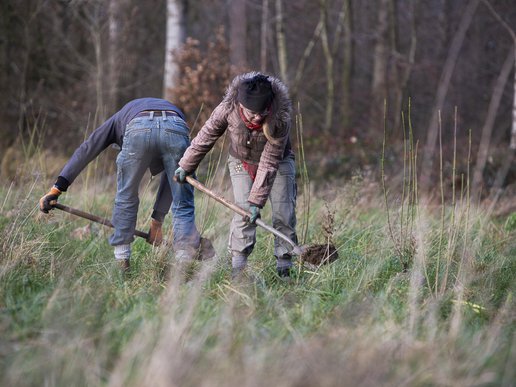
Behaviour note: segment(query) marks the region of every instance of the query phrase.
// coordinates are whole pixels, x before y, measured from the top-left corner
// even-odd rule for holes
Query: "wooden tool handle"
[[[197,189],[205,193],[212,198],[221,203],[235,212],[245,217],[250,217],[251,213],[246,211],[237,205],[229,201],[223,197],[219,195],[214,192],[192,177],[190,176],[186,176],[186,181]]]
[[[102,218],[92,214],[70,207],[56,202],[54,205],[54,207],[68,213],[102,224],[112,228],[114,228],[113,224],[108,219]],[[148,234],[138,230],[135,230],[134,235],[147,239],[149,235]]]
[[[186,176],[186,181],[197,189],[205,193],[212,198],[217,201],[229,208],[238,214],[244,217],[251,218],[251,213],[246,211],[237,205],[227,200],[223,197],[217,194],[192,177],[193,176]],[[256,224],[276,236],[282,239],[288,243],[294,248],[294,254],[301,255],[302,251],[300,247],[295,244],[292,240],[285,235],[264,222],[260,219],[256,219]]]

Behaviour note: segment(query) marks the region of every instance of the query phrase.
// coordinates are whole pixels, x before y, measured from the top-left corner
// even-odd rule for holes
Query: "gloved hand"
[[[48,193],[41,198],[39,202],[39,206],[41,211],[45,213],[47,213],[51,210],[52,210],[55,203],[57,203],[57,199],[61,194],[62,193],[57,187],[53,186]]]
[[[250,211],[251,215],[249,219],[249,223],[251,224],[255,224],[257,219],[261,217],[260,213],[260,209],[259,207],[255,205],[251,205],[250,207]]]
[[[182,184],[186,183],[186,176],[192,175],[191,174],[191,172],[188,172],[183,169],[184,168],[178,167],[175,172],[174,175],[176,179],[177,182]]]
[[[154,219],[151,219],[151,223],[149,233],[149,237],[145,240],[150,244],[157,246],[161,245],[162,241],[163,241],[162,226],[163,223],[158,221]]]

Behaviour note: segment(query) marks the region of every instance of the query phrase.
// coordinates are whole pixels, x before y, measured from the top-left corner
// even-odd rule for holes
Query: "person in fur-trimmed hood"
[[[295,161],[290,139],[292,107],[287,88],[279,79],[256,72],[250,72],[236,76],[230,84],[222,101],[215,109],[184,154],[175,173],[176,179],[184,184],[187,175],[193,174],[204,157],[208,153],[215,143],[227,130],[230,143],[228,163],[235,202],[253,215],[247,221],[238,214],[233,217],[229,239],[229,246],[232,256],[233,277],[238,276],[245,267],[256,240],[256,221],[268,198],[271,203],[273,227],[297,243],[295,207],[296,202]],[[292,264],[292,247],[276,236],[274,252],[277,262],[278,275],[288,278]]]

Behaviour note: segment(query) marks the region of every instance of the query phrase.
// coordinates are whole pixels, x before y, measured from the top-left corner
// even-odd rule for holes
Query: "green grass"
[[[193,279],[186,283],[175,272],[173,253],[165,248],[153,248],[140,239],[133,244],[132,277],[124,279],[116,268],[107,238],[111,230],[94,225],[83,240],[71,237],[72,230],[89,225],[87,221],[54,210],[51,217],[38,214],[36,203],[42,194],[30,181],[1,191],[0,233],[0,385],[12,386],[122,386],[273,385],[277,386],[386,385],[514,385],[516,356],[515,324],[516,232],[513,214],[504,219],[490,219],[478,208],[445,208],[445,233],[441,233],[441,210],[419,208],[413,227],[414,249],[406,258],[410,266],[405,272],[390,235],[381,192],[364,191],[363,182],[355,182],[328,205],[335,210],[334,239],[341,259],[329,265],[312,270],[297,263],[291,283],[282,282],[275,274],[272,237],[261,231],[249,265],[255,280],[245,285],[230,282],[230,265],[225,249],[231,213],[198,197],[198,222],[205,224],[205,234],[213,240],[220,259],[199,264]],[[115,193],[108,184],[83,190],[78,182],[59,201],[107,217]],[[320,243],[325,216],[324,203],[312,195],[307,243]],[[148,229],[153,187],[145,186],[137,228]],[[163,271],[167,262],[172,264],[170,278],[164,281]],[[263,218],[270,222],[270,210],[266,207]],[[448,231],[453,218],[453,234]],[[304,209],[298,208],[300,220]]]

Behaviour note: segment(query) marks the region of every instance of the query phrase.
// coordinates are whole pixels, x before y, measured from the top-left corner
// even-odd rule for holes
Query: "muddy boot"
[[[209,260],[216,258],[216,253],[214,248],[210,240],[206,238],[201,237],[198,255],[198,259],[202,261]]]
[[[128,259],[120,259],[122,260],[117,260],[117,263],[120,269],[123,276],[125,277],[129,275],[130,273],[130,260]]]
[[[280,278],[285,279],[286,279],[290,278],[292,262],[292,256],[289,254],[285,254],[278,258],[277,259],[277,273]]]
[[[251,272],[247,266],[241,267],[233,267],[231,274],[231,284],[235,286],[247,287],[258,283],[258,278]]]
[[[195,260],[197,256],[198,252],[194,249],[190,247],[184,247],[175,251],[175,268],[177,275],[179,275],[181,282],[187,282],[194,278],[195,272]]]
[[[290,267],[280,267],[278,268],[277,269],[277,273],[280,278],[288,278],[290,277],[290,273],[291,269]]]
[[[246,267],[240,267],[238,268],[232,268],[231,277],[231,282],[242,282],[242,280],[246,277],[245,268]]]
[[[238,283],[249,282],[249,277],[246,269],[247,265],[247,256],[239,254],[234,254],[231,259],[232,267],[231,282],[236,284]]]
[[[130,266],[131,248],[130,244],[125,244],[123,245],[118,245],[114,246],[114,252],[115,258],[120,269],[125,278],[130,272]]]

